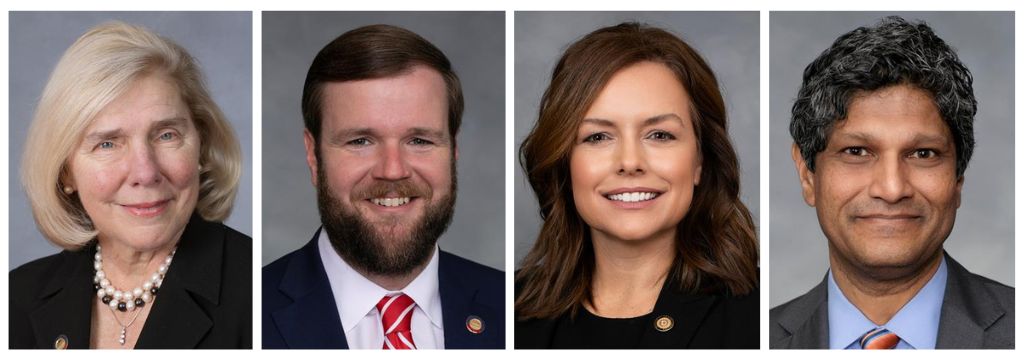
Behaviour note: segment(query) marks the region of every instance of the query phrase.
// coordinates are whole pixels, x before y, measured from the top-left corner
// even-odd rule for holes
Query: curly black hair
[[[977,110],[977,103],[973,90],[971,73],[961,62],[956,53],[923,22],[909,22],[898,16],[891,16],[883,19],[873,27],[860,27],[841,36],[804,69],[803,81],[792,109],[790,132],[810,170],[814,172],[816,155],[827,147],[828,138],[836,122],[846,118],[848,107],[853,96],[859,92],[876,90],[892,85],[903,84],[912,85],[929,93],[937,106],[943,120],[951,130],[956,148],[957,163],[956,172],[958,177],[963,176],[974,149],[973,121]]]

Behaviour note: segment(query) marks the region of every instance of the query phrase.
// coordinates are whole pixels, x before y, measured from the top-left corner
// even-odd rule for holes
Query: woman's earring
[[[73,193],[74,191],[75,190],[71,187],[69,186],[65,186],[64,185],[63,190],[64,193],[69,195]]]

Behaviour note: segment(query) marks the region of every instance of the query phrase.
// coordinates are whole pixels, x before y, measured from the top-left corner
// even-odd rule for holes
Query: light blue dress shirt
[[[860,349],[859,339],[864,334],[877,327],[884,327],[901,338],[895,349],[935,349],[939,322],[947,277],[947,269],[944,256],[937,271],[920,291],[884,325],[878,326],[872,322],[848,300],[838,287],[830,270],[828,278],[829,345],[831,349]]]

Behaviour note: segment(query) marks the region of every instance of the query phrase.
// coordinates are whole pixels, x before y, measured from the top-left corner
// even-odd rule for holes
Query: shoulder
[[[991,279],[968,271],[966,278],[976,284],[984,287],[991,298],[998,303],[1001,307],[1006,308],[1012,313],[1014,306],[1015,289]]]
[[[41,258],[22,265],[10,272],[9,277],[10,298],[12,305],[16,302],[21,302],[34,299],[49,281],[49,279],[54,278],[59,269],[69,261],[74,252],[62,251],[62,252]]]
[[[440,280],[447,281],[455,279],[465,287],[477,290],[477,300],[486,303],[504,303],[504,272],[475,262],[445,251],[440,251],[438,275]]]
[[[267,284],[272,283],[279,283],[282,279],[290,263],[306,255],[304,252],[304,248],[299,248],[273,261],[262,268],[262,278],[265,290],[267,289]]]
[[[253,242],[251,237],[221,223],[214,224],[219,227],[223,233],[225,257],[228,262],[239,264],[241,262],[251,264],[252,260],[252,254]],[[252,267],[249,265],[245,265],[246,270]]]
[[[448,272],[459,273],[460,277],[469,280],[492,284],[498,280],[503,288],[504,272],[475,262],[446,251],[440,251],[439,266],[443,272]]]

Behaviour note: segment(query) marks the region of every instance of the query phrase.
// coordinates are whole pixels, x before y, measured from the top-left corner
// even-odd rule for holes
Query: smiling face
[[[688,94],[673,72],[663,64],[642,61],[618,71],[601,91],[587,112],[577,132],[570,160],[574,204],[583,219],[591,228],[592,235],[625,240],[641,240],[674,233],[689,209],[695,187],[700,181],[701,163]]]
[[[337,250],[350,264],[374,273],[397,274],[411,269],[430,256],[434,244],[451,219],[454,202],[454,145],[448,130],[446,84],[438,72],[423,66],[414,66],[409,72],[390,77],[324,84],[322,94],[322,122],[318,157],[315,139],[306,131],[307,160],[312,172],[313,183],[318,189],[322,221]]]
[[[168,246],[179,238],[196,205],[199,191],[199,159],[201,140],[188,109],[172,80],[162,73],[151,73],[140,77],[119,97],[106,106],[89,125],[81,142],[70,157],[68,178],[63,182],[74,189],[99,234],[100,242],[113,241],[139,251],[148,251]]]
[[[821,227],[830,243],[830,253],[833,258],[861,269],[876,272],[918,268],[941,254],[942,244],[953,228],[963,180],[956,177],[956,149],[949,129],[942,119],[930,95],[922,90],[905,85],[896,85],[856,96],[850,103],[847,119],[836,123],[825,150],[817,155],[815,172],[808,171],[797,150],[792,154],[796,160],[806,202],[815,207]]]

